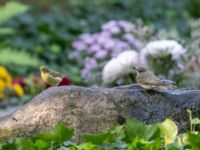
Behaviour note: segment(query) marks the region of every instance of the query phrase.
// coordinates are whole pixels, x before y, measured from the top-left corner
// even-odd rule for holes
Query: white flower
[[[128,74],[128,73],[132,72],[131,67],[134,66],[139,66],[140,64],[140,60],[139,53],[137,52],[132,50],[128,50],[121,53],[115,58],[112,59],[104,66],[102,74],[102,79],[104,83],[110,83],[116,80],[124,75]]]
[[[169,54],[173,55],[172,56],[173,61],[174,60],[178,60],[186,51],[187,50],[183,48],[183,46],[176,41],[172,40],[161,40],[159,41],[155,41],[151,42],[145,46],[146,47],[142,50],[143,52],[141,53],[148,55],[150,55],[154,57],[158,57],[163,56]]]

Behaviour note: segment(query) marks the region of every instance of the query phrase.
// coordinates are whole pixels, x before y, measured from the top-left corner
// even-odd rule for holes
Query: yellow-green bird
[[[63,79],[65,76],[62,74],[58,72],[48,68],[47,66],[40,66],[41,77],[43,81],[52,86],[54,86],[59,85],[59,84]]]

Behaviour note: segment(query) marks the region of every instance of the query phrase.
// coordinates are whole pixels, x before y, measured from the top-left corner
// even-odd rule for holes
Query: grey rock
[[[146,123],[153,123],[162,121],[166,118],[170,118],[174,120],[182,131],[188,129],[188,115],[186,111],[188,108],[192,110],[194,116],[200,117],[200,90],[187,90],[181,89],[157,91],[146,90],[137,85],[129,85],[113,88],[88,88],[72,86],[54,87],[48,89],[39,94],[28,103],[20,108],[16,111],[8,116],[0,120],[0,140],[3,140],[13,138],[17,136],[32,136],[38,133],[50,130],[56,122],[61,121],[67,124],[71,127],[75,129],[75,135],[74,140],[79,140],[80,136],[87,133],[96,133],[100,131],[104,131],[115,125],[124,123],[126,117],[135,118]]]

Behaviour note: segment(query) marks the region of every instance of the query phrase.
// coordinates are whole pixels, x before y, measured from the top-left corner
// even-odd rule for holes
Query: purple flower
[[[135,36],[134,38],[133,34],[129,33],[127,33],[123,35],[124,36],[122,37],[130,43],[134,43],[135,41]]]
[[[102,48],[97,44],[93,45],[91,45],[91,48],[90,46],[88,50],[93,53],[97,53],[96,52],[101,50]]]
[[[106,42],[107,44],[107,41],[111,39],[111,37],[104,34],[100,33],[97,39],[96,40],[98,44],[103,44],[103,46]]]
[[[97,59],[101,59],[106,57],[108,54],[109,53],[105,50],[101,50],[101,51],[96,52],[95,56]]]
[[[113,27],[116,27],[117,25],[117,21],[113,20],[111,21],[110,21],[102,25],[102,30],[104,31],[108,30]]]
[[[133,24],[130,23],[126,21],[122,20],[121,20],[119,21],[118,22],[119,26],[122,27],[125,32],[131,32],[133,29]]]
[[[111,34],[110,33],[106,31],[103,31],[99,33],[99,36],[106,37],[111,37]]]
[[[105,48],[103,49],[113,50],[113,49],[115,45],[116,44],[114,39],[111,38],[109,39],[105,42],[103,46]]]
[[[121,32],[121,29],[117,26],[115,26],[111,28],[107,31],[110,32],[112,34],[117,34]]]
[[[96,59],[90,58],[86,58],[84,62],[84,67],[89,70],[93,69],[97,67],[97,64]]]
[[[88,48],[86,44],[81,41],[76,41],[78,42],[74,42],[72,45],[72,47],[79,51],[83,51],[87,49]]]
[[[116,49],[125,50],[129,49],[130,47],[130,45],[126,42],[119,40],[115,40],[118,42],[115,43]]]
[[[105,33],[105,31],[112,33],[110,34],[117,34],[121,32],[120,26],[119,26],[117,21],[111,21],[107,23],[102,25],[102,29]]]
[[[143,44],[140,40],[136,39],[132,34],[128,33],[127,33],[123,35],[123,38],[132,45],[135,49],[139,49],[143,48],[144,45]]]
[[[93,34],[84,34],[80,36],[80,41],[81,39],[84,43],[89,44],[93,44],[91,43],[95,42],[95,35]]]

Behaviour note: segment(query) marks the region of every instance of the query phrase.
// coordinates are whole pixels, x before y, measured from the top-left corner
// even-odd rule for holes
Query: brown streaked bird
[[[132,68],[136,73],[137,74],[136,77],[136,82],[142,87],[146,89],[172,89],[176,87],[176,83],[174,81],[162,79],[159,78],[152,72],[151,71],[141,67],[132,67]]]

